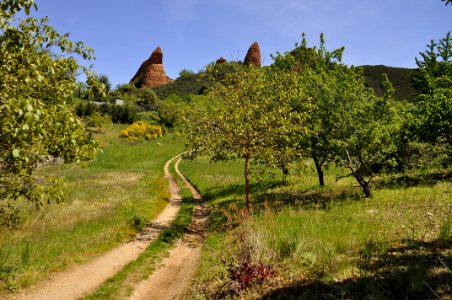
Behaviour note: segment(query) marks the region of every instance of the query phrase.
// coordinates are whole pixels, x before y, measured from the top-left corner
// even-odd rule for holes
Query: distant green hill
[[[404,100],[413,101],[418,94],[417,90],[413,87],[412,77],[418,71],[415,69],[402,68],[394,67],[390,67],[382,65],[373,66],[366,65],[361,67],[363,68],[363,74],[366,80],[366,84],[373,89],[377,95],[383,95],[384,91],[381,85],[382,79],[381,74],[386,73],[393,86],[396,90],[394,97],[399,100]]]
[[[226,74],[233,72],[241,64],[238,62],[226,62],[222,63],[210,63],[206,68],[206,69],[197,73],[188,73],[179,77],[172,82],[167,84],[155,87],[153,89],[162,100],[173,94],[182,97],[193,94],[196,95],[203,94],[207,88],[211,87],[214,81],[221,81]]]

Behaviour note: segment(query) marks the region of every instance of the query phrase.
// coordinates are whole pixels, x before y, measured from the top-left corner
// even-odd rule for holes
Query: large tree
[[[370,183],[372,176],[372,166],[377,164],[381,165],[387,163],[388,157],[395,149],[392,137],[398,123],[394,123],[394,112],[391,107],[390,100],[393,89],[386,76],[383,82],[387,91],[386,97],[376,97],[372,89],[366,88],[364,79],[359,70],[342,64],[341,59],[344,48],[340,48],[330,52],[326,50],[323,35],[320,36],[320,48],[308,47],[304,37],[301,45],[291,52],[284,55],[279,54],[275,58],[275,67],[289,71],[293,70],[297,71],[305,93],[309,96],[315,108],[311,113],[311,118],[307,121],[308,132],[300,135],[297,139],[292,141],[294,147],[306,153],[313,159],[318,174],[320,186],[324,185],[323,172],[324,164],[333,161],[350,170],[352,175],[361,186],[366,197],[372,197]]]
[[[366,87],[364,78],[359,71],[352,68],[339,71],[336,76],[338,89],[337,98],[339,105],[334,106],[335,123],[333,128],[334,134],[332,140],[336,162],[350,170],[352,175],[357,181],[363,190],[365,197],[372,197],[372,192],[370,184],[374,174],[372,167],[376,165],[387,165],[392,163],[391,155],[396,151],[395,136],[399,129],[400,124],[397,120],[398,111],[391,105],[392,86],[385,75],[383,79],[383,84],[386,89],[385,97],[377,97],[372,89]]]
[[[288,72],[295,71],[299,79],[302,83],[305,93],[312,99],[316,109],[312,110],[311,117],[306,124],[309,129],[309,134],[304,134],[300,136],[298,141],[291,141],[292,145],[301,150],[313,159],[319,179],[319,185],[324,187],[324,165],[333,160],[334,155],[331,140],[333,132],[335,106],[339,103],[337,97],[338,86],[334,72],[343,67],[341,63],[344,47],[331,51],[326,50],[324,36],[320,34],[320,43],[319,47],[308,47],[305,35],[303,33],[301,45],[296,45],[296,48],[290,52],[286,52],[284,55],[279,53],[273,57],[274,61],[274,68]]]
[[[281,140],[291,140],[295,130],[306,130],[305,122],[309,115],[310,107],[310,99],[304,94],[297,76],[294,72],[280,72],[267,69],[261,69],[250,66],[242,68],[234,73],[228,74],[222,82],[215,85],[208,94],[211,100],[206,107],[200,107],[189,115],[189,125],[187,129],[187,136],[192,154],[197,155],[201,154],[208,155],[213,160],[243,159],[244,165],[244,178],[246,207],[251,211],[250,164],[253,159],[265,160],[271,162],[278,161],[274,153],[281,153]],[[297,110],[293,109],[293,101],[297,102]]]
[[[0,164],[0,223],[11,225],[17,220],[15,202],[19,199],[26,199],[33,202],[38,206],[46,199],[46,195],[54,191],[52,184],[34,177],[33,171],[44,156],[50,155],[61,157],[66,163],[90,157],[95,153],[97,148],[93,140],[89,137],[78,119],[65,104],[71,97],[76,87],[76,76],[82,72],[86,74],[91,81],[91,86],[99,88],[88,69],[78,65],[74,56],[80,56],[86,59],[92,59],[92,50],[84,46],[81,42],[73,43],[68,38],[68,34],[58,34],[48,23],[46,18],[40,20],[29,17],[19,20],[17,16],[22,9],[27,15],[36,6],[32,0],[4,0],[0,5]]]

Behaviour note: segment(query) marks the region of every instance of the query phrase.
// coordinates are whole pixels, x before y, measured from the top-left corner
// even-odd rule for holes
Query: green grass
[[[411,171],[405,174],[386,175],[375,179],[373,199],[364,199],[352,177],[336,180],[347,173],[342,169],[331,166],[326,173],[326,188],[319,188],[315,171],[309,162],[292,166],[292,173],[284,184],[278,175],[263,174],[260,181],[253,182],[254,217],[250,219],[240,217],[240,207],[243,203],[242,163],[238,162],[210,164],[206,159],[194,162],[183,162],[182,170],[199,189],[209,201],[212,217],[211,233],[206,240],[196,280],[192,288],[192,296],[203,299],[235,297],[228,283],[228,266],[239,263],[244,251],[251,251],[251,261],[260,261],[273,267],[277,275],[263,284],[246,290],[241,296],[247,298],[263,297],[269,299],[286,296],[302,296],[306,298],[387,298],[434,297],[432,290],[439,295],[448,295],[451,291],[452,274],[450,270],[452,263],[452,254],[450,236],[450,216],[452,205],[450,170]]]
[[[105,134],[95,136],[104,150],[95,160],[78,164],[52,166],[41,169],[37,172],[37,176],[51,176],[63,179],[65,200],[61,205],[47,204],[37,211],[26,203],[22,204],[26,211],[24,225],[14,232],[2,231],[0,235],[0,290],[15,290],[32,284],[44,278],[51,272],[65,268],[73,264],[85,261],[129,239],[139,231],[143,224],[155,217],[166,205],[169,194],[166,180],[163,175],[163,165],[170,158],[184,149],[183,139],[170,136],[154,141],[139,141],[131,143],[118,137],[119,132],[124,126],[110,125],[105,128]]]

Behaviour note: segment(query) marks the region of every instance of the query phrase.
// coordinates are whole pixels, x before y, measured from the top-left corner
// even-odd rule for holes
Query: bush
[[[161,127],[157,125],[152,125],[146,122],[142,121],[138,121],[133,124],[120,132],[120,137],[128,138],[129,141],[133,141],[140,138],[144,138],[148,140],[153,140],[162,137],[163,135]]]
[[[77,116],[82,117],[90,117],[96,113],[103,115],[110,115],[112,123],[132,124],[136,120],[136,116],[139,111],[139,109],[136,105],[132,104],[122,105],[114,105],[106,103],[99,105],[90,102],[82,101],[75,108],[75,112]]]
[[[86,127],[97,128],[98,132],[99,130],[100,132],[102,125],[107,124],[112,122],[111,119],[111,117],[107,115],[103,115],[97,111],[90,116],[85,119],[85,123]]]
[[[153,125],[158,125],[161,121],[161,119],[157,111],[149,111],[147,112],[141,112],[137,113],[136,117],[136,121],[143,121]]]

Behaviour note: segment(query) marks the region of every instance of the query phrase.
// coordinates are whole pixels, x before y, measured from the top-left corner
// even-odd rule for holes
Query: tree
[[[426,142],[446,142],[452,150],[452,76],[440,76],[442,77],[430,79],[431,92],[427,94],[422,94],[418,96],[416,109],[415,109],[412,121],[417,135],[420,140]]]
[[[445,141],[452,147],[452,39],[451,32],[448,32],[445,37],[436,42],[433,39],[427,47],[427,52],[421,52],[421,59],[415,58],[421,74],[415,79],[419,89],[420,93],[417,99],[417,104],[412,122],[414,126],[417,137],[422,141],[427,142],[434,142]]]
[[[452,4],[452,0],[441,0],[443,3],[444,1],[446,6],[450,4]]]
[[[111,89],[111,84],[109,79],[107,75],[103,74],[99,74],[97,75],[96,76],[97,82],[102,83],[104,85],[105,89],[105,93],[109,93]]]
[[[307,122],[308,131],[300,135],[292,142],[295,147],[308,154],[313,159],[318,174],[320,186],[324,186],[323,171],[324,164],[333,161],[350,170],[352,175],[361,186],[366,197],[372,197],[370,185],[373,164],[386,164],[389,156],[395,148],[392,135],[397,125],[392,123],[394,119],[390,104],[391,95],[394,91],[386,76],[383,80],[383,85],[387,91],[385,98],[377,98],[372,89],[366,88],[364,79],[359,70],[341,64],[341,59],[344,48],[340,48],[330,52],[326,50],[323,35],[320,36],[320,48],[313,47],[308,49],[304,35],[301,46],[288,54],[275,56],[275,66],[281,69],[297,71],[306,95],[310,97],[315,108],[311,113],[311,117]]]
[[[373,175],[372,166],[394,164],[390,155],[396,151],[395,137],[400,125],[397,121],[397,112],[390,103],[393,88],[385,75],[383,79],[383,85],[387,87],[386,97],[377,97],[372,89],[366,87],[364,78],[359,71],[352,68],[339,71],[336,76],[338,89],[337,98],[339,105],[335,106],[333,111],[335,123],[333,129],[334,133],[332,141],[336,162],[351,171],[351,175],[355,178],[363,190],[365,197],[372,198],[372,191],[370,185]]]
[[[427,94],[432,92],[434,87],[431,84],[433,83],[432,79],[444,76],[452,77],[452,39],[451,32],[448,32],[444,38],[441,38],[437,43],[435,40],[431,40],[427,47],[427,51],[419,53],[421,57],[419,58],[415,58],[419,71],[419,75],[415,76],[414,81],[416,87],[420,94]]]
[[[274,72],[267,69],[261,69],[252,67],[243,67],[234,73],[226,75],[223,81],[215,85],[208,94],[211,100],[206,107],[198,107],[188,117],[187,139],[193,156],[204,154],[209,156],[214,161],[244,158],[244,175],[246,208],[251,211],[250,164],[253,159],[273,161],[275,150],[279,148],[278,141],[283,140],[290,140],[293,128],[300,130],[306,129],[303,125],[308,116],[310,104],[309,98],[304,95],[295,72]],[[294,99],[298,102],[300,107],[299,111],[293,111],[291,103]],[[303,104],[304,109],[300,109]]]
[[[84,128],[78,119],[70,110],[65,103],[70,100],[76,87],[76,75],[83,71],[93,83],[91,87],[102,88],[93,78],[89,70],[77,64],[73,55],[78,55],[86,59],[92,59],[92,50],[84,46],[81,42],[73,43],[68,38],[68,34],[61,35],[50,26],[46,18],[39,20],[30,17],[17,21],[17,13],[23,10],[27,14],[36,6],[32,0],[4,0],[0,5],[0,98],[0,223],[7,225],[17,224],[17,209],[14,204],[18,199],[25,199],[34,203],[38,207],[47,199],[46,195],[55,195],[55,184],[33,177],[33,171],[44,156],[51,155],[63,158],[66,163],[88,158],[95,154],[97,148],[92,138],[85,134]],[[58,54],[54,54],[53,48],[57,49]]]
[[[302,42],[300,46],[296,45],[294,50],[283,55],[279,53],[274,58],[274,68],[290,71],[295,70],[303,84],[305,92],[312,100],[315,105],[316,109],[312,110],[311,117],[306,124],[310,130],[308,134],[304,134],[299,137],[298,141],[291,141],[298,149],[304,152],[313,159],[319,179],[319,185],[324,187],[324,165],[333,160],[334,155],[331,142],[335,121],[333,117],[335,108],[339,103],[336,95],[338,90],[336,77],[334,73],[336,69],[342,68],[341,61],[344,47],[331,51],[327,51],[325,47],[325,40],[323,34],[320,35],[320,47],[308,47],[305,35],[303,33]]]

